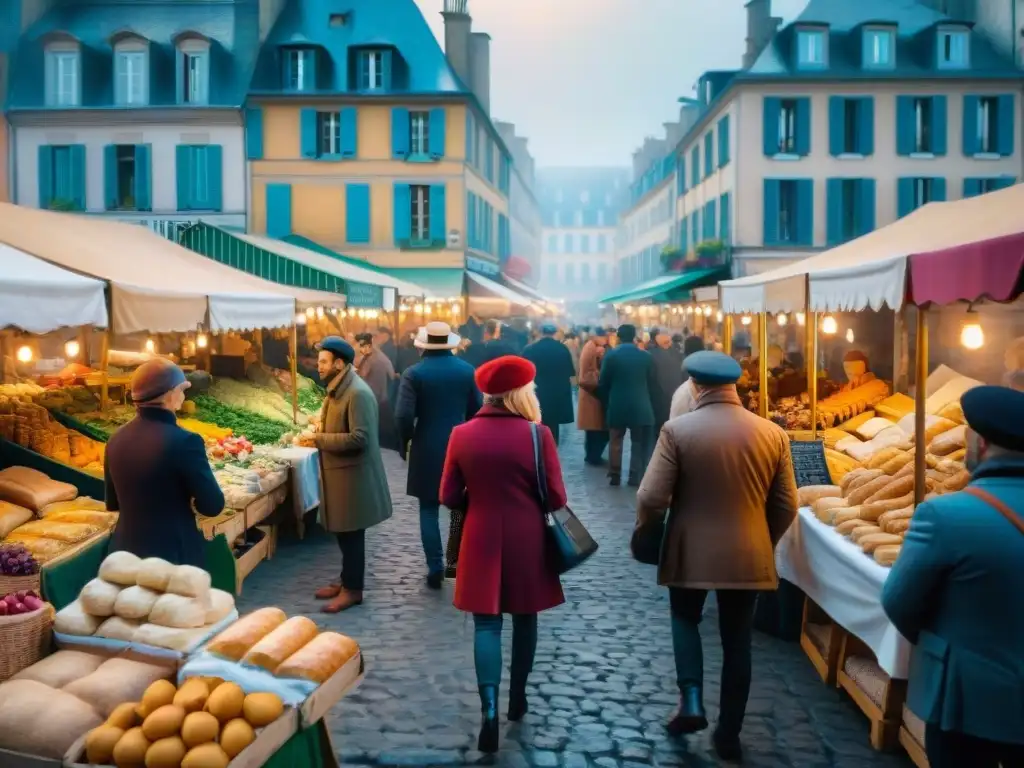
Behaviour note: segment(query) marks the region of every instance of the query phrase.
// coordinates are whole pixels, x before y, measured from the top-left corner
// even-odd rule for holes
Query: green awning
[[[610,295],[599,300],[599,304],[621,304],[662,298],[669,300],[680,292],[715,284],[730,277],[730,268],[725,266],[690,270],[682,273],[662,276],[640,284],[627,291]]]
[[[378,268],[389,276],[421,286],[425,291],[425,297],[439,299],[456,299],[462,297],[464,292],[464,270],[460,268]]]

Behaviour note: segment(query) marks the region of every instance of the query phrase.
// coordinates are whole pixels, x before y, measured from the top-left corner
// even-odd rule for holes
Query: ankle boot
[[[491,685],[484,685],[479,687],[479,691],[481,703],[481,726],[478,738],[478,751],[485,753],[497,753],[499,745],[498,696],[498,687]]]
[[[518,722],[528,713],[528,705],[525,682],[521,684],[513,682],[510,689],[509,701],[507,715],[507,719],[512,722]]]
[[[698,732],[707,728],[708,723],[703,704],[702,688],[698,686],[687,686],[681,689],[679,708],[667,725],[669,732],[676,736]]]

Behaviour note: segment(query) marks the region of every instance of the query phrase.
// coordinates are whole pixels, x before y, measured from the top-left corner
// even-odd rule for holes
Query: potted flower
[[[696,246],[695,251],[698,263],[701,267],[718,266],[721,262],[721,258],[726,249],[725,243],[719,239],[704,240]]]
[[[685,260],[686,255],[680,248],[670,245],[665,245],[661,251],[660,258],[663,272],[677,272],[682,270]]]

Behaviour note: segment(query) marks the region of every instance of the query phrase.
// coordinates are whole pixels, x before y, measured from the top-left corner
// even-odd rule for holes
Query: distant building
[[[541,276],[541,253],[542,219],[539,201],[536,195],[536,174],[534,160],[528,148],[528,138],[517,136],[515,124],[499,121],[494,124],[513,157],[513,166],[509,199],[510,211],[511,241],[510,255],[517,258],[510,274],[515,279],[522,279],[530,285],[537,286]],[[519,275],[517,271],[521,263],[527,267],[526,274]],[[508,266],[503,264],[503,271],[508,272]]]
[[[19,19],[20,7],[14,2],[9,2],[0,7],[0,112],[5,104],[9,87],[9,53],[16,47],[19,30]],[[9,128],[5,114],[0,113],[0,202],[10,201],[8,156],[9,152]]]

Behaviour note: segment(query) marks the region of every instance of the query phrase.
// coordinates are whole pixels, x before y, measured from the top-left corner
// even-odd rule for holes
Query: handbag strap
[[[542,504],[542,512],[547,515],[548,509],[547,486],[546,470],[540,443],[539,429],[537,424],[531,422],[530,425],[535,463],[535,472],[537,488]]]
[[[969,486],[963,490],[967,493],[990,505],[998,511],[1022,533],[1024,533],[1024,519],[1013,510],[1009,506],[989,492],[976,486]]]

